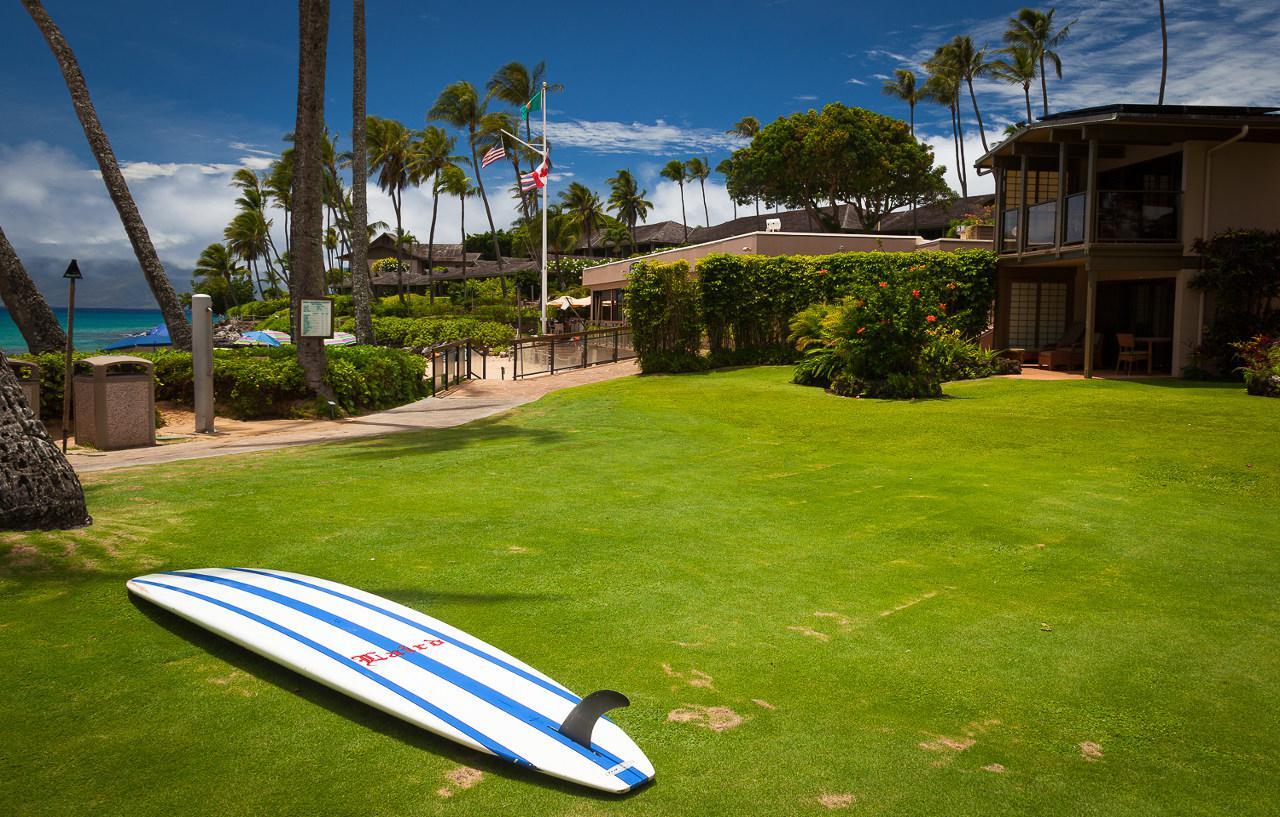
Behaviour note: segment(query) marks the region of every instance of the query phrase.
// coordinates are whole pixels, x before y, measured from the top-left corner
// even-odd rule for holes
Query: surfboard
[[[654,778],[654,767],[630,737],[603,713],[629,702],[621,693],[604,690],[582,697],[527,664],[456,627],[382,597],[332,581],[284,571],[246,568],[209,568],[149,574],[126,582],[131,593],[290,669],[392,715],[468,747],[573,783],[617,794],[628,791]]]

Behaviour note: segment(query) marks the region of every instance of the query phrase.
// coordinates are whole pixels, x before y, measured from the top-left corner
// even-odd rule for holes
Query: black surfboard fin
[[[586,748],[590,748],[592,732],[596,723],[604,713],[617,708],[629,706],[630,702],[626,696],[619,692],[611,690],[601,690],[589,694],[580,701],[564,720],[559,729],[562,734]]]

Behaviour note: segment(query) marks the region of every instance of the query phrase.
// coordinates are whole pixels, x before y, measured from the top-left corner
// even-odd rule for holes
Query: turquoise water
[[[163,322],[159,309],[125,309],[77,308],[75,313],[74,346],[81,350],[97,350],[107,343],[124,336],[145,331]],[[28,348],[6,309],[0,306],[0,349],[6,352],[26,352]],[[54,314],[65,329],[66,323],[66,308],[53,308]]]

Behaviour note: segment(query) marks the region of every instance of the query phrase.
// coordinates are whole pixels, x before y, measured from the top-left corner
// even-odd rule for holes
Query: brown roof
[[[935,232],[941,230],[945,231],[952,222],[970,214],[978,213],[985,207],[993,206],[995,199],[994,194],[984,194],[931,204],[918,208],[914,220],[911,209],[890,213],[881,219],[879,232],[887,233],[912,234],[921,231]]]
[[[774,213],[762,212],[758,217],[753,214],[709,227],[701,227],[691,230],[689,243],[694,244],[703,243],[753,232],[762,232],[766,230],[766,222],[770,219],[779,219],[781,223],[780,229],[784,232],[831,232],[804,210],[791,210]],[[840,225],[839,231],[855,232],[861,230],[861,223],[854,209],[846,205],[837,205],[837,215]]]
[[[675,246],[685,243],[683,226],[678,222],[668,220],[651,224],[636,225],[636,243],[643,245],[660,245]],[[591,248],[607,248],[611,246],[604,238],[602,231],[594,231],[592,237]],[[575,248],[575,251],[587,250],[587,241],[581,240]],[[689,233],[692,237],[692,228]]]

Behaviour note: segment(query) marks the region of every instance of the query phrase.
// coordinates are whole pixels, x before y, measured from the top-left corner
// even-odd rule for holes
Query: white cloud
[[[921,140],[932,148],[936,166],[946,166],[944,177],[951,189],[958,194],[962,193],[957,170],[954,141],[949,133],[935,136],[921,134]],[[983,154],[981,141],[977,134],[969,130],[966,134],[964,141],[965,160],[967,167],[968,195],[972,196],[994,192],[994,179],[990,174],[979,176],[972,166],[974,161]]]
[[[647,219],[647,224],[670,220],[681,224],[681,211],[680,188],[676,183],[663,180],[651,191],[649,199],[655,204]],[[722,182],[709,178],[706,183],[706,209],[710,214],[710,224],[716,225],[734,218],[734,208]],[[707,225],[707,219],[704,209],[701,189],[696,183],[684,185],[685,210],[689,228]],[[755,208],[738,206],[737,216],[753,214]]]
[[[847,82],[848,84],[861,85],[859,86],[868,84],[863,80],[856,78],[850,78]]]
[[[746,143],[744,139],[715,129],[678,127],[659,120],[652,124],[609,121],[570,120],[549,123],[549,136],[553,149],[558,146],[576,148],[599,154],[694,152],[699,151],[706,152],[734,150]]]
[[[815,95],[798,95],[793,97],[794,100],[799,101],[815,101],[819,98]]]

